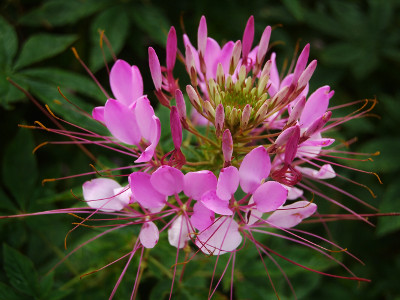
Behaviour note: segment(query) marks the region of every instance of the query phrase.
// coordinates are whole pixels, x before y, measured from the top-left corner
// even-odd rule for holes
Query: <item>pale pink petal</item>
[[[91,208],[97,209],[101,211],[118,211],[122,209],[129,204],[129,201],[125,202],[123,197],[119,197],[115,195],[115,190],[121,188],[120,184],[114,180],[109,178],[98,178],[85,182],[82,187],[83,191],[83,195],[84,199]]]
[[[168,240],[170,244],[171,245],[177,248],[183,248],[185,245],[187,240],[189,240],[189,232],[190,232],[188,227],[187,220],[182,217],[184,216],[180,215],[173,222],[168,230]]]
[[[149,221],[149,222],[144,223],[141,228],[141,230],[139,234],[139,238],[142,245],[146,248],[153,248],[157,243],[159,239],[159,232],[157,227],[153,222]]]
[[[275,181],[268,181],[263,184],[254,192],[253,197],[254,201],[256,204],[256,208],[261,212],[269,212],[275,210],[285,203],[287,196],[288,192],[286,188],[281,184]]]
[[[274,212],[267,218],[267,222],[274,226],[282,228],[290,228],[295,226],[299,224],[304,219],[309,217],[314,214],[317,208],[316,204],[306,201],[298,201],[292,204],[284,206]]]
[[[226,163],[230,163],[232,158],[233,150],[233,141],[231,133],[229,129],[227,129],[223,132],[222,139],[222,149],[224,160]]]
[[[229,201],[223,200],[219,198],[214,190],[212,190],[203,194],[201,198],[201,202],[205,207],[218,214],[223,215],[232,215],[233,211],[229,208]]]
[[[200,200],[203,194],[208,191],[212,190],[216,190],[217,184],[217,179],[215,175],[210,171],[206,170],[201,170],[203,171],[191,172],[187,173],[184,177],[184,191],[185,195],[192,198],[196,200]]]
[[[150,144],[142,153],[137,160],[134,161],[137,163],[142,162],[146,162],[152,159],[153,156],[157,145],[159,141],[161,133],[161,124],[159,119],[155,116],[152,117],[153,121],[152,128],[154,128],[154,130],[152,133],[153,136],[151,136]]]
[[[239,231],[239,227],[236,221],[231,218],[224,216],[215,221],[215,223],[210,227],[197,235],[195,243],[200,249],[204,254],[220,255],[229,252],[233,251],[239,246],[242,241],[242,237]]]
[[[104,114],[104,106],[98,106],[93,109],[92,114],[93,119],[94,119],[103,123],[105,123]]]
[[[135,116],[140,130],[141,136],[147,140],[147,141],[151,141],[155,133],[154,121],[153,118],[154,114],[154,110],[150,103],[149,99],[145,96],[138,98],[137,100],[135,110]]]
[[[262,146],[259,146],[248,153],[244,158],[239,169],[240,181],[240,185],[242,189],[245,193],[253,193],[260,185],[262,180],[268,177],[271,168],[271,164],[269,156],[266,149]]]
[[[271,34],[271,28],[272,27],[268,26],[265,28],[260,41],[258,50],[257,55],[257,63],[261,63],[264,58],[266,53],[268,49],[269,42]]]
[[[306,167],[297,167],[298,170],[304,174],[310,176],[314,178],[321,179],[330,179],[336,177],[336,173],[335,172],[330,164],[325,164],[318,170]]]
[[[147,173],[139,172],[133,172],[129,177],[129,182],[133,197],[139,204],[145,208],[156,208],[164,206],[166,202],[167,198],[166,196],[158,192],[152,185],[150,181],[151,175]]]
[[[113,66],[110,73],[110,83],[111,89],[114,95],[117,100],[122,102],[128,106],[135,102],[137,98],[143,95],[143,81],[139,69],[135,66],[131,66],[125,61],[121,60],[117,60]]]
[[[132,145],[138,145],[141,139],[139,128],[135,117],[134,110],[130,108],[121,102],[113,99],[108,99],[105,105],[104,114],[105,123],[108,129],[114,137],[124,143]]]
[[[323,86],[318,89],[312,94],[308,98],[300,118],[300,127],[306,128],[311,125],[311,123],[322,116],[327,110],[329,103],[330,98],[333,96],[334,92],[330,90],[330,86]]]
[[[186,120],[186,106],[183,95],[181,91],[182,90],[177,89],[175,92],[176,105],[178,110],[179,116],[181,120]]]
[[[214,220],[215,220],[215,216],[214,212],[209,209],[202,204],[203,203],[199,201],[194,204],[193,209],[193,213],[190,219],[192,225],[197,229],[201,231],[205,230],[206,229],[213,224]]]
[[[179,194],[183,190],[184,184],[184,177],[183,173],[179,170],[171,166],[163,165],[156,170],[151,176],[150,182],[156,190],[162,194],[169,196],[175,194]]]
[[[117,198],[122,202],[127,204],[131,204],[133,201],[132,193],[129,187],[129,185],[126,185],[128,186],[116,188],[113,190],[115,197],[119,197]]]
[[[239,172],[237,168],[233,166],[229,166],[229,167],[221,169],[221,171],[219,175],[217,186],[216,193],[219,198],[223,200],[230,200],[237,189],[239,184]]]
[[[303,195],[303,190],[299,189],[295,187],[292,187],[286,186],[284,187],[288,190],[288,194],[287,199],[290,200],[295,200]]]

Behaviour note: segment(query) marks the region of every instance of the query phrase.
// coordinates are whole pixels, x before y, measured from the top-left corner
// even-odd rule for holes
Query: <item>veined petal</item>
[[[302,173],[318,179],[330,179],[336,177],[336,173],[335,172],[330,164],[325,164],[318,170],[306,167],[297,167],[298,170]]]
[[[288,192],[286,188],[281,184],[275,181],[268,181],[263,184],[254,192],[253,197],[257,210],[261,212],[270,212],[275,210],[285,203],[287,196]]]
[[[220,255],[229,252],[233,251],[239,246],[242,241],[242,237],[239,231],[239,227],[236,221],[229,217],[224,216],[215,221],[213,225],[199,234],[197,236],[195,243],[200,249],[203,253],[207,254]]]
[[[202,231],[206,229],[213,224],[214,220],[215,220],[215,216],[214,212],[209,209],[202,204],[203,203],[199,201],[194,204],[193,209],[193,213],[190,219],[191,223],[194,227],[200,231]]]
[[[155,189],[159,192],[164,195],[170,196],[171,195],[180,193],[183,189],[184,185],[184,177],[183,173],[179,170],[171,166],[163,165],[156,170],[151,176],[151,183]]]
[[[229,208],[229,201],[226,201],[219,198],[214,190],[209,190],[211,191],[205,192],[201,198],[201,202],[205,207],[218,214],[223,215],[232,215],[233,211]]]
[[[186,218],[185,220],[182,215],[179,215],[173,222],[168,230],[168,240],[170,244],[171,245],[175,247],[180,249],[184,247],[186,243],[187,240],[189,240],[189,230],[187,222]]]
[[[317,208],[317,204],[306,201],[298,201],[292,204],[284,206],[274,212],[267,218],[267,222],[274,226],[282,228],[290,228],[295,226],[299,224],[304,219],[309,217],[314,214]]]
[[[136,66],[132,66],[123,60],[117,60],[113,66],[110,72],[110,84],[113,94],[117,100],[122,102],[128,106],[135,102],[137,98],[143,95],[143,82],[142,77],[139,70]]]
[[[116,196],[115,190],[121,188],[120,184],[114,180],[109,178],[97,178],[85,182],[82,187],[83,191],[83,195],[84,199],[91,208],[97,209],[101,211],[118,211],[122,209],[129,204],[129,200],[125,202],[126,198],[122,197]]]
[[[133,109],[118,101],[113,99],[108,99],[105,105],[104,112],[104,118],[106,126],[113,136],[122,142],[128,144],[132,145],[136,145],[141,141],[141,137],[138,125],[135,116]]]
[[[167,197],[156,190],[152,185],[150,180],[151,176],[150,174],[141,172],[133,172],[129,177],[129,182],[133,197],[139,204],[145,208],[155,208],[164,206],[167,199]]]
[[[266,150],[263,146],[259,146],[248,153],[244,158],[239,169],[240,181],[240,185],[242,189],[245,193],[253,193],[260,185],[262,180],[268,177],[271,168],[271,164],[269,156]]]
[[[139,234],[139,237],[140,241],[145,248],[153,248],[157,243],[159,239],[159,231],[157,227],[153,222],[150,221],[143,224],[141,230]]]
[[[184,177],[184,191],[185,195],[192,198],[196,200],[201,200],[202,195],[206,192],[212,190],[216,190],[217,184],[217,179],[215,175],[210,171],[206,170],[201,170],[203,171],[191,172],[187,173]]]
[[[237,168],[233,166],[229,166],[229,167],[221,169],[218,179],[216,193],[219,198],[223,200],[230,200],[232,196],[236,191],[238,187],[239,183],[239,172]]]

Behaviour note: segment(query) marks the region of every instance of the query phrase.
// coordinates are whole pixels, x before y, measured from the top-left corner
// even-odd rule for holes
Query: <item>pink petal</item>
[[[232,215],[233,211],[229,208],[229,201],[226,201],[219,198],[214,190],[212,190],[203,194],[201,198],[201,202],[204,206],[212,211],[221,215]]]
[[[309,97],[302,112],[300,120],[300,126],[303,128],[307,128],[314,121],[323,115],[327,110],[329,103],[330,98],[333,96],[334,92],[330,90],[330,86],[323,86],[318,89],[312,94]]]
[[[264,58],[266,53],[268,49],[269,42],[271,34],[271,28],[272,27],[268,26],[265,28],[260,41],[258,50],[257,55],[257,63],[261,63]]]
[[[168,34],[167,41],[166,53],[167,55],[167,62],[166,60],[168,70],[172,70],[174,67],[176,59],[177,49],[177,40],[176,31],[174,27],[172,26]]]
[[[195,243],[200,249],[203,253],[207,254],[220,255],[229,252],[233,251],[239,246],[242,241],[242,237],[239,231],[239,227],[237,223],[234,219],[224,216],[215,221],[213,225],[199,234],[197,236]]]
[[[230,73],[229,72],[230,63],[232,56],[235,43],[231,41],[229,41],[223,46],[220,52],[220,56],[218,60],[218,62],[222,64],[225,75],[226,74]]]
[[[149,61],[149,66],[151,74],[152,79],[154,83],[156,90],[161,90],[162,82],[162,76],[160,63],[157,55],[155,51],[152,47],[149,47],[148,51]]]
[[[83,191],[83,195],[84,199],[91,208],[97,209],[101,211],[118,211],[122,209],[129,204],[129,200],[127,201],[123,196],[119,196],[115,194],[115,189],[120,189],[121,187],[119,183],[112,179],[106,178],[97,178],[92,180],[85,182],[82,187]]]
[[[177,89],[175,92],[176,105],[178,110],[179,116],[181,120],[186,120],[186,106],[183,95],[181,91],[182,90]]]
[[[215,190],[217,185],[217,179],[215,175],[210,171],[206,170],[201,170],[203,171],[191,172],[187,173],[184,177],[184,191],[185,195],[196,200],[201,200],[202,195],[206,192],[211,190]]]
[[[239,169],[240,181],[240,185],[242,189],[245,193],[253,193],[260,185],[262,180],[268,177],[271,168],[271,164],[269,156],[266,150],[263,146],[259,146],[248,153],[244,158]]]
[[[233,150],[233,141],[231,133],[229,129],[227,129],[223,132],[222,139],[222,149],[224,160],[226,163],[230,163],[232,158]]]
[[[151,160],[154,154],[155,150],[160,138],[161,132],[161,124],[159,119],[155,116],[152,117],[153,121],[152,128],[154,128],[154,130],[152,133],[153,136],[151,136],[150,144],[142,153],[137,160],[135,160],[136,163],[145,162]]]
[[[151,141],[155,133],[155,126],[153,118],[154,114],[154,110],[150,103],[149,99],[145,96],[144,96],[137,99],[135,110],[135,116],[140,130],[141,136],[147,140],[147,141]]]
[[[301,74],[302,74],[306,67],[308,60],[310,48],[310,46],[308,43],[304,48],[299,56],[296,64],[295,69],[293,73],[293,84],[296,84]]]
[[[216,79],[216,73],[221,51],[221,49],[219,45],[215,40],[211,38],[207,38],[206,52],[205,53],[204,58],[207,68],[207,78],[212,78]]]
[[[246,220],[248,225],[252,225],[261,219],[262,219],[263,212],[258,211],[255,207],[254,208],[250,208],[246,214]],[[250,205],[254,203],[253,197],[251,197],[248,203]],[[250,214],[249,212],[250,210]]]
[[[116,99],[122,102],[128,106],[135,102],[137,98],[143,95],[143,81],[139,69],[135,66],[131,66],[125,61],[121,60],[117,60],[113,66],[110,73],[110,83],[111,89]]]
[[[295,200],[303,195],[303,190],[299,189],[295,187],[293,187],[285,186],[288,191],[288,194],[287,199],[290,200]]]
[[[193,209],[193,213],[190,219],[192,225],[197,229],[201,231],[205,230],[206,229],[213,224],[214,220],[215,220],[215,216],[214,212],[209,209],[202,204],[203,203],[199,201],[194,204]]]
[[[129,182],[133,197],[139,204],[145,208],[155,208],[164,206],[167,199],[167,197],[156,190],[152,185],[150,180],[151,176],[150,174],[141,172],[133,172],[129,177]]]
[[[204,55],[206,49],[207,41],[207,27],[206,20],[205,16],[202,16],[200,20],[200,23],[198,29],[198,47],[199,53],[201,53]]]
[[[275,181],[268,181],[263,184],[254,192],[253,197],[255,203],[257,208],[261,212],[268,212],[273,211],[277,209],[284,204],[287,198],[288,191],[283,185]]]
[[[93,119],[94,119],[103,123],[105,123],[104,116],[104,106],[98,106],[93,109],[92,114]]]
[[[268,92],[272,98],[275,94],[278,92],[280,85],[280,78],[276,63],[276,54],[274,53],[272,53],[270,58],[271,62],[270,77],[268,84],[269,87]]]
[[[179,215],[173,222],[168,230],[168,240],[170,244],[171,245],[175,247],[180,249],[184,247],[186,243],[187,240],[189,240],[189,230],[187,222],[186,218],[185,220],[182,215]]]
[[[180,193],[183,189],[184,183],[184,176],[182,172],[176,168],[165,165],[163,165],[156,170],[151,176],[150,182],[156,190],[160,193],[164,195],[169,196]]]
[[[153,248],[157,243],[159,239],[159,232],[157,226],[152,222],[150,221],[143,224],[141,230],[139,234],[139,238],[142,245],[146,248]]]
[[[314,178],[321,179],[330,179],[336,177],[336,173],[335,172],[330,164],[325,164],[319,170],[311,169],[313,168],[301,167],[297,167],[298,170],[304,174],[305,174]]]
[[[106,126],[113,136],[122,142],[127,144],[134,145],[138,145],[141,139],[139,128],[135,117],[134,110],[130,108],[121,102],[113,99],[108,99],[105,105],[104,112],[104,118]]]
[[[254,37],[254,18],[253,16],[249,16],[251,17],[249,18],[245,28],[243,37],[242,42],[242,52],[244,60],[248,55],[251,49]]]
[[[290,228],[295,226],[299,224],[303,219],[307,218],[313,214],[314,214],[317,208],[316,204],[306,201],[298,201],[292,204],[284,206],[280,209],[277,210],[270,215],[267,220],[271,225],[282,228]]]
[[[219,175],[217,186],[216,193],[219,198],[223,200],[230,200],[237,189],[239,184],[239,172],[237,168],[232,166],[229,166],[229,167],[221,169],[221,171]]]
[[[176,106],[172,106],[170,112],[170,122],[171,134],[175,149],[180,149],[182,142],[182,127],[180,117]]]

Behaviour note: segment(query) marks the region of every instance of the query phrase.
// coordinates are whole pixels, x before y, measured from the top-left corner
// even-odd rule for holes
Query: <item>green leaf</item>
[[[39,285],[36,271],[33,264],[31,260],[6,244],[3,244],[4,268],[11,285],[16,289],[22,293],[34,296],[39,296]]]
[[[28,129],[20,129],[14,139],[7,146],[3,160],[3,166],[2,170],[5,185],[17,200],[22,209],[26,209],[27,204],[31,197],[36,184],[37,178],[38,177],[36,160],[32,152],[34,148],[34,143],[31,131]]]
[[[13,59],[15,55],[17,50],[18,44],[17,36],[13,27],[8,24],[3,17],[0,16],[0,69],[3,69],[2,65],[11,65]]]
[[[304,15],[303,8],[299,0],[282,0],[282,1],[285,6],[294,17],[299,21],[303,21],[304,19]]]
[[[400,212],[400,183],[397,179],[393,184],[389,185],[385,192],[381,203],[379,207],[380,212],[383,213]],[[387,216],[378,218],[377,232],[378,236],[381,236],[400,230],[400,216]]]
[[[104,104],[106,100],[106,96],[102,93],[99,87],[87,76],[59,69],[53,68],[37,68],[33,69],[28,69],[21,72],[20,74],[28,76],[34,79],[39,79],[42,81],[53,84],[54,87],[60,86],[63,93],[65,89],[74,91],[90,97],[97,100],[100,104]]]
[[[15,206],[12,202],[6,195],[1,187],[0,188],[0,211],[3,210],[11,211],[15,211],[16,207]]]
[[[170,27],[169,22],[165,17],[165,15],[156,7],[149,5],[141,7],[138,6],[133,13],[133,19],[137,26],[146,32],[153,40],[161,45],[165,45],[168,32]]]
[[[15,293],[14,289],[13,289],[7,285],[1,282],[0,283],[0,300],[21,300],[22,298]]]
[[[91,0],[82,1],[80,0],[70,0],[68,1],[60,0],[48,1],[41,6],[24,15],[19,19],[19,23],[26,25],[37,26],[44,26],[48,27],[57,26],[61,26],[74,23],[83,18],[95,12],[104,7],[105,1]]]
[[[38,34],[29,38],[23,46],[20,54],[15,65],[15,68],[18,69],[54,56],[62,52],[76,40],[78,36],[72,35],[62,35],[42,34]]]
[[[105,35],[109,41],[115,54],[119,53],[123,46],[128,35],[129,25],[129,19],[124,6],[117,6],[106,10],[97,16],[91,25],[90,31],[91,37],[91,41],[93,45],[91,49],[90,62],[91,69],[95,71],[104,66],[104,61],[102,52],[100,46],[100,31],[104,30]],[[103,41],[103,47],[107,62],[111,60],[112,56],[106,44]]]

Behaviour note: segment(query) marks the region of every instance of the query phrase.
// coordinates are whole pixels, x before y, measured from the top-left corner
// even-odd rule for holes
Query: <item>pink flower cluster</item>
[[[354,200],[364,203],[361,199],[325,181],[337,176],[346,180],[335,172],[332,166],[344,167],[340,164],[330,162],[329,158],[340,152],[338,145],[332,146],[335,140],[327,136],[328,130],[352,119],[363,116],[368,110],[359,110],[344,117],[333,118],[329,103],[334,93],[329,86],[323,86],[309,94],[309,81],[318,63],[314,60],[308,63],[310,46],[305,46],[292,69],[284,77],[279,74],[276,62],[276,54],[269,49],[271,27],[266,27],[258,44],[253,47],[254,35],[254,18],[250,17],[245,28],[242,40],[228,42],[221,46],[208,35],[205,17],[201,17],[195,48],[187,35],[183,36],[184,52],[178,52],[176,30],[172,27],[168,34],[166,52],[166,66],[162,66],[154,49],[149,47],[149,66],[159,104],[170,109],[170,130],[174,148],[165,150],[160,144],[161,124],[147,96],[143,94],[143,81],[139,69],[122,60],[117,60],[110,71],[110,84],[114,97],[107,100],[104,106],[96,107],[91,116],[109,130],[111,136],[102,136],[85,130],[85,134],[55,130],[59,134],[74,138],[75,142],[92,143],[133,157],[135,164],[117,169],[130,171],[122,181],[104,176],[83,183],[83,197],[90,209],[78,211],[90,215],[82,222],[89,222],[92,215],[98,213],[127,220],[126,224],[117,226],[141,225],[141,230],[131,255],[139,249],[155,247],[163,232],[167,232],[169,244],[178,249],[195,249],[209,255],[235,254],[246,241],[253,243],[259,252],[270,257],[270,249],[256,240],[253,232],[277,236],[313,249],[334,260],[326,249],[315,244],[292,229],[308,218],[323,220],[317,213],[317,204],[321,198],[341,207],[354,217],[369,222],[361,216],[329,196],[329,191],[334,190]],[[190,82],[183,93],[174,74],[174,69],[177,56],[184,62]],[[361,280],[344,266],[351,276],[346,278]],[[328,241],[314,234],[307,234],[322,241]],[[330,242],[339,252],[344,249]],[[328,190],[323,192],[315,183]],[[276,234],[278,228],[284,234]],[[95,174],[114,170],[103,170]],[[314,195],[320,197],[314,202]]]

